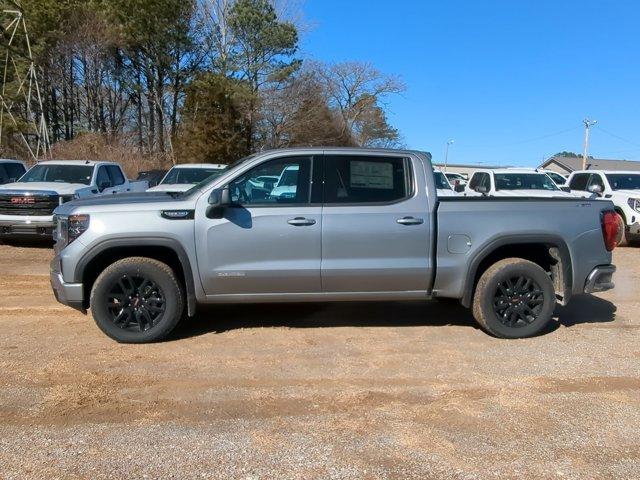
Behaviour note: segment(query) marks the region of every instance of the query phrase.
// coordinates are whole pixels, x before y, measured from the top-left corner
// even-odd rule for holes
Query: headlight
[[[74,195],[63,195],[59,197],[59,204],[61,205],[70,201],[74,200],[77,197]]]
[[[633,198],[629,198],[628,201],[629,206],[634,210],[638,212],[640,212],[640,199]]]
[[[78,214],[80,215],[70,215],[67,220],[67,239],[69,244],[79,237],[89,228],[90,220],[90,216],[88,215]]]

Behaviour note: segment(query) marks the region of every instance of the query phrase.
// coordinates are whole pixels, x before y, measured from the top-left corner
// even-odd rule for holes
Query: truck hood
[[[130,193],[94,196],[65,203],[56,209],[54,213],[65,215],[78,212],[82,213],[86,213],[106,211],[127,211],[132,209],[143,210],[147,209],[170,208],[174,205],[178,208],[184,208],[185,200],[175,198],[168,194],[163,192],[153,193],[144,193]],[[191,198],[188,202],[191,206],[193,202]]]
[[[184,192],[190,189],[195,185],[192,184],[162,184],[148,189],[147,192]]]
[[[86,185],[82,184],[71,184],[51,182],[19,182],[15,183],[11,183],[0,186],[0,194],[4,190],[31,192],[36,192],[40,191],[45,192],[54,192],[60,195],[72,195],[79,190],[90,188]]]
[[[542,190],[524,189],[521,190],[499,190],[493,194],[493,196],[500,197],[527,197],[556,198],[571,198],[576,197],[568,192],[560,191],[548,191]]]

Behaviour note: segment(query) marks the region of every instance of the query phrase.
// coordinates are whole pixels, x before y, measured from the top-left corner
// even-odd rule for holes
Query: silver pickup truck
[[[564,198],[485,198],[437,197],[430,154],[412,151],[321,148],[273,151],[249,157],[231,166],[225,173],[178,194],[152,193],[99,197],[69,202],[56,208],[56,254],[51,265],[51,282],[58,301],[83,311],[90,307],[95,321],[105,334],[120,342],[137,343],[156,341],[168,335],[185,314],[195,315],[197,304],[254,302],[291,302],[456,299],[471,309],[479,324],[490,334],[507,339],[538,335],[551,319],[557,302],[567,304],[573,295],[610,289],[615,268],[611,263],[619,224],[610,201]]]

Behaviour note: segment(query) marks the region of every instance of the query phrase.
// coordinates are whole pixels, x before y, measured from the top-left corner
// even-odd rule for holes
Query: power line
[[[640,143],[635,142],[627,139],[623,137],[617,135],[604,129],[600,126],[598,125],[597,127],[599,131],[601,131],[606,134],[612,137],[629,144],[638,147],[640,147]]]

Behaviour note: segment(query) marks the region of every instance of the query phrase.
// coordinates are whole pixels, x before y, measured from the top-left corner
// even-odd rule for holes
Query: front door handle
[[[288,222],[287,223],[293,226],[311,226],[316,224],[316,222],[314,219],[310,219],[302,217],[296,217],[296,218],[288,220]]]
[[[418,218],[408,216],[398,219],[397,218],[397,223],[403,225],[419,225],[424,223],[424,219]]]

